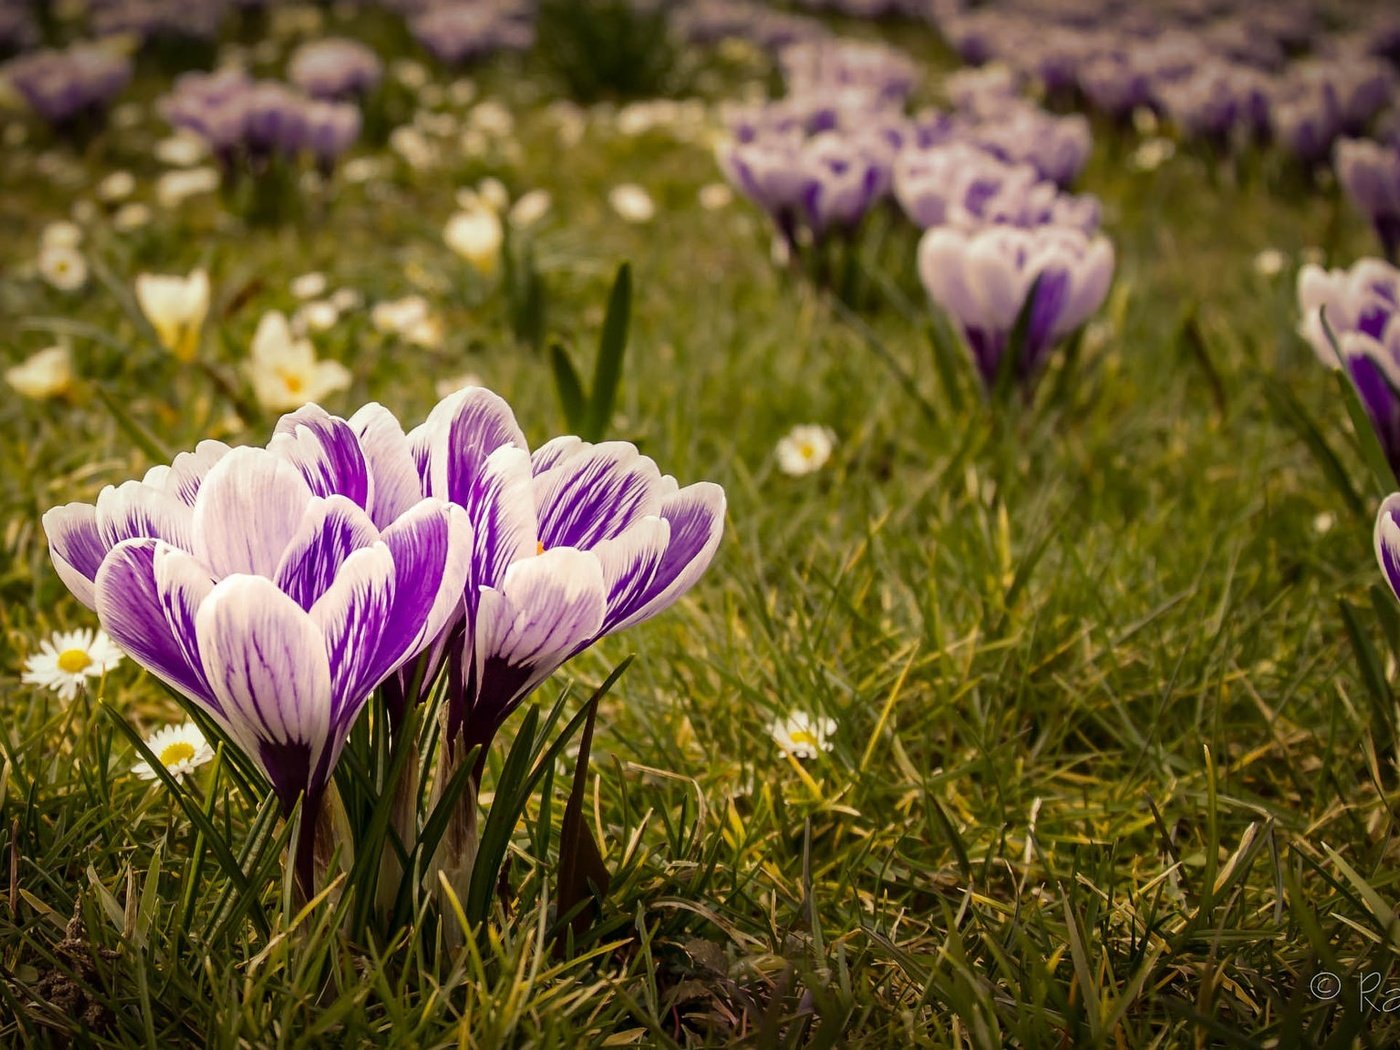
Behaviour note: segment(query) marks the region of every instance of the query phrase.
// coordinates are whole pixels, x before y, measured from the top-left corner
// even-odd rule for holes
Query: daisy
[[[612,208],[621,218],[630,223],[639,224],[649,222],[655,215],[655,204],[646,190],[636,184],[624,183],[615,187],[610,191],[608,199]]]
[[[65,220],[60,220],[48,224],[41,233],[40,240],[41,248],[62,248],[75,249],[82,243],[83,237],[82,229],[74,222]]]
[[[23,682],[54,690],[64,700],[71,700],[90,677],[100,677],[121,662],[123,654],[102,629],[81,629],[69,632],[56,632],[51,638],[40,642],[40,651],[26,659]]]
[[[835,446],[836,436],[830,428],[819,425],[809,424],[796,426],[776,444],[776,453],[779,469],[789,476],[800,476],[812,473],[820,469],[827,463]]]
[[[543,218],[550,210],[552,199],[548,191],[536,189],[523,194],[509,210],[509,220],[511,225],[522,228],[532,226]]]
[[[1279,249],[1265,249],[1257,254],[1254,259],[1254,268],[1257,274],[1263,277],[1273,277],[1281,273],[1287,262],[1286,256]]]
[[[4,374],[5,381],[20,394],[31,399],[40,400],[61,396],[71,389],[74,377],[70,351],[65,346],[54,346],[35,353],[19,364],[7,369]]]
[[[324,294],[328,286],[328,281],[324,273],[317,271],[311,271],[294,278],[289,285],[289,289],[294,297],[301,300],[317,299]]]
[[[811,759],[832,749],[828,738],[837,730],[837,722],[828,716],[815,717],[805,712],[796,711],[784,719],[774,719],[767,729],[778,747],[781,758],[790,756],[800,759]]]
[[[182,781],[185,774],[190,773],[213,758],[214,752],[197,726],[192,721],[177,725],[169,725],[156,732],[145,741],[146,746],[177,782]],[[145,780],[156,780],[158,774],[148,762],[143,760],[132,766],[131,771],[139,778]]]
[[[132,202],[121,206],[113,215],[112,224],[115,229],[122,232],[129,232],[148,225],[152,219],[153,214],[149,206],[141,202]]]
[[[303,304],[294,314],[292,320],[292,328],[296,333],[315,332],[324,332],[333,327],[340,320],[340,311],[331,300],[317,299]]]
[[[88,273],[87,264],[81,253],[75,248],[61,244],[46,245],[41,249],[37,264],[40,273],[48,284],[57,290],[67,292],[74,291],[86,285]]]
[[[116,203],[122,201],[131,196],[136,187],[136,179],[129,171],[119,170],[108,174],[98,185],[96,191],[98,197],[106,203]]]

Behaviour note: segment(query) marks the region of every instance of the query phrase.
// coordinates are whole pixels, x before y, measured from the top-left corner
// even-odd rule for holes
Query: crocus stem
[[[404,744],[412,749],[395,790],[389,834],[397,839],[386,843],[381,859],[377,891],[377,903],[380,911],[388,916],[394,910],[405,873],[401,853],[408,856],[417,841],[418,830],[419,754],[416,740]]]
[[[464,932],[453,917],[456,910],[446,895],[449,888],[459,905],[465,909],[479,843],[477,813],[482,767],[481,762],[474,762],[474,766],[448,821],[431,866],[434,890],[438,897],[445,941],[451,948],[460,947],[464,940]],[[468,752],[460,739],[444,745],[441,752],[438,774],[434,786],[434,809]]]
[[[322,798],[321,791],[303,798],[293,839],[291,860],[295,887],[295,905],[299,908],[311,900],[316,893],[316,841]]]

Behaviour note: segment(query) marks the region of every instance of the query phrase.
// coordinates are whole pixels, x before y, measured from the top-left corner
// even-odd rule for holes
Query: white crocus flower
[[[140,274],[135,280],[135,294],[142,311],[153,327],[162,345],[179,360],[186,362],[193,360],[198,348],[200,332],[210,305],[211,289],[207,272],[201,268],[193,271],[189,276]]]
[[[257,400],[268,411],[290,411],[349,387],[352,376],[343,364],[332,360],[318,361],[310,340],[295,338],[285,316],[276,310],[262,316],[253,340],[248,370]]]
[[[63,346],[54,346],[35,353],[21,363],[6,370],[5,379],[11,387],[24,396],[36,400],[42,400],[63,395],[71,389],[74,375],[70,350]]]
[[[483,202],[470,209],[459,212],[448,221],[443,233],[445,244],[483,275],[493,274],[499,264],[504,232],[500,217],[496,210]]]

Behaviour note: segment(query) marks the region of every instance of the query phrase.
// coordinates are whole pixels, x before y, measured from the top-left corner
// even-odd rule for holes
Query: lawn
[[[940,357],[914,262],[917,233],[889,203],[868,219],[857,249],[865,285],[847,298],[774,261],[766,217],[739,195],[723,202],[715,153],[727,101],[775,87],[773,63],[759,48],[729,44],[688,53],[687,106],[565,105],[545,55],[503,53],[458,72],[427,61],[393,14],[335,8],[242,47],[275,73],[296,42],[332,32],[370,42],[390,66],[379,98],[389,124],[417,118],[432,156],[416,166],[369,126],[327,184],[278,189],[276,222],[214,192],[160,202],[158,143],[171,134],[155,103],[181,64],[146,52],[107,129],[74,146],[14,109],[0,163],[0,312],[7,366],[55,343],[69,347],[76,376],[60,396],[0,403],[0,1043],[18,1046],[1382,1046],[1400,1036],[1397,844],[1396,608],[1372,553],[1373,514],[1388,489],[1373,479],[1338,383],[1299,335],[1295,276],[1307,258],[1345,267],[1377,248],[1339,190],[1258,149],[1228,163],[1193,141],[1150,171],[1132,162],[1143,135],[1099,117],[1077,191],[1098,196],[1117,265],[1106,304],[1028,396],[985,397],[962,355]],[[99,625],[54,572],[40,516],[130,478],[207,438],[262,446],[281,412],[259,406],[244,369],[262,315],[299,309],[294,279],[320,272],[349,305],[311,338],[318,358],[343,363],[349,380],[320,402],[338,416],[377,400],[411,428],[469,375],[507,400],[533,449],[576,425],[558,391],[557,343],[590,385],[611,287],[621,263],[631,263],[631,328],[606,438],[632,442],[681,483],[717,482],[727,495],[723,539],[705,576],[668,612],[579,654],[515,713],[484,758],[483,813],[517,786],[510,745],[564,698],[555,736],[627,657],[635,657],[598,703],[586,777],[576,782],[578,734],[543,752],[484,920],[465,925],[426,880],[399,923],[363,914],[346,880],[307,901],[282,862],[290,828],[227,751],[171,789],[133,774],[139,738],[186,717],[173,693],[128,657],[69,699],[20,679],[27,660],[52,633]],[[551,204],[484,273],[443,243],[460,192],[491,177],[515,199],[544,189]],[[204,267],[213,291],[194,358],[164,350],[133,298],[138,274],[186,274]],[[568,936],[556,902],[570,796],[611,878]],[[823,18],[840,32],[891,41],[919,63],[918,98],[934,100],[957,59],[924,23]],[[88,279],[63,292],[36,270],[46,228],[76,220]],[[805,423],[831,429],[831,459],[800,477],[780,469],[778,442]],[[437,330],[420,340],[375,326],[373,305],[421,294]],[[808,758],[784,751],[773,730],[796,714],[823,729]],[[387,763],[375,700],[349,750]],[[627,222],[609,196],[622,183],[642,187],[655,214]],[[135,176],[131,197],[105,202],[97,187],[118,170]],[[150,207],[143,222],[113,219],[135,200]]]

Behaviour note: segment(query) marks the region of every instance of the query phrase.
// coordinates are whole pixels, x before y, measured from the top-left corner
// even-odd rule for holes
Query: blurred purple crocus
[[[1355,208],[1368,219],[1378,235],[1387,258],[1395,262],[1400,255],[1400,146],[1356,139],[1342,139],[1337,143],[1334,159],[1338,178]]]
[[[979,373],[989,391],[995,386],[1014,326],[1034,287],[1036,300],[1030,305],[1025,340],[1016,362],[1017,378],[1025,389],[1034,381],[1051,348],[1083,325],[1103,303],[1113,276],[1114,254],[1110,242],[1102,236],[1089,237],[1079,230],[1045,226],[1029,229],[995,226],[972,232],[937,227],[926,232],[919,245],[919,272],[930,298],[946,312],[962,332]]]
[[[381,79],[384,68],[376,53],[362,42],[346,38],[327,38],[301,45],[292,53],[287,70],[288,81],[313,98],[330,101],[362,98],[372,92]]]
[[[83,119],[100,116],[131,80],[132,66],[129,58],[96,45],[80,43],[63,50],[42,50],[11,60],[0,71],[33,111],[42,119],[56,128],[69,128]]]
[[[533,22],[527,5],[509,0],[488,4],[449,0],[449,2],[428,8],[410,21],[409,28],[414,38],[439,61],[449,65],[458,65],[502,51],[524,51],[533,46],[535,37]]]
[[[1326,270],[1313,264],[1303,267],[1298,276],[1298,298],[1302,318],[1299,330],[1325,364],[1333,368],[1346,367],[1393,471],[1400,480],[1400,270],[1379,259],[1362,259],[1349,270]],[[1338,344],[1334,348],[1322,323],[1324,316]]]
[[[319,808],[351,725],[374,688],[441,632],[453,614],[468,575],[472,538],[465,512],[442,500],[407,495],[384,477],[377,450],[362,445],[356,431],[376,405],[346,422],[311,405],[283,420],[267,448],[232,448],[211,440],[134,480],[102,491],[95,504],[72,503],[49,511],[43,519],[55,568],[77,598],[96,611],[104,628],[136,661],[207,712],[266,774],[286,815],[301,798],[304,814],[293,866],[303,894],[314,894],[313,841]]]

